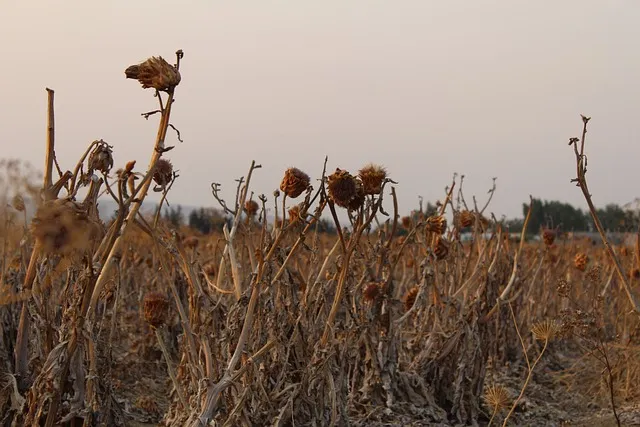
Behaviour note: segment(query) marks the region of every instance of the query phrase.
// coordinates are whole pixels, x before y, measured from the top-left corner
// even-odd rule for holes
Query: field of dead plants
[[[225,229],[205,236],[187,228],[176,229],[143,203],[150,191],[166,197],[176,176],[170,160],[171,141],[177,138],[170,120],[174,94],[179,91],[181,50],[174,65],[158,57],[127,68],[124,74],[149,92],[150,118],[159,120],[157,136],[150,135],[150,160],[114,165],[112,155],[118,144],[95,140],[74,164],[58,164],[55,139],[53,90],[48,90],[48,131],[43,172],[37,181],[16,161],[3,161],[1,226],[0,351],[0,423],[4,426],[141,426],[272,426],[629,425],[639,424],[640,340],[637,296],[640,277],[640,244],[611,246],[607,241],[577,240],[556,229],[526,230],[517,238],[489,213],[490,202],[465,198],[462,178],[454,177],[433,212],[418,206],[409,213],[399,212],[393,171],[364,162],[360,170],[346,171],[329,159],[320,159],[317,172],[288,168],[272,194],[254,195],[251,185],[261,166],[248,158],[248,172],[241,179],[213,177],[211,198],[230,219]],[[576,191],[582,190],[589,208],[593,207],[586,180],[585,135],[589,118],[583,117],[581,138],[571,139],[568,156],[576,155]],[[114,218],[99,218],[98,204],[108,198],[119,205]],[[223,200],[219,185],[237,187],[235,200]],[[331,235],[320,230],[321,219],[330,221],[337,231]],[[35,205],[33,215],[26,216],[30,199]]]

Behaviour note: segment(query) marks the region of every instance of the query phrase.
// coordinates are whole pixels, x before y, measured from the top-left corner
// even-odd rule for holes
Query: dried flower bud
[[[438,234],[443,234],[446,230],[447,226],[447,222],[446,218],[442,215],[435,215],[427,218],[426,225],[426,229],[431,232]]]
[[[416,285],[408,290],[404,297],[404,306],[406,311],[408,311],[414,306],[418,293],[419,289]]]
[[[151,292],[145,295],[143,303],[143,312],[145,320],[153,327],[156,328],[162,325],[166,322],[168,308],[169,306],[168,300],[161,292]]]
[[[363,185],[364,195],[375,195],[379,194],[382,190],[382,185],[386,177],[387,172],[383,167],[376,165],[371,164],[366,166],[360,170],[358,175]]]
[[[137,65],[129,66],[125,71],[126,78],[135,79],[141,83],[143,88],[153,88],[159,91],[169,91],[176,87],[181,82],[181,76],[177,68],[170,64],[161,57],[152,57]]]
[[[544,229],[542,233],[542,238],[546,246],[552,246],[556,238],[556,232],[553,230],[548,229]]]
[[[90,171],[97,170],[103,173],[108,173],[111,169],[113,165],[113,160],[111,147],[106,143],[104,141],[100,140],[97,146],[93,150],[90,154],[88,160],[88,166]]]
[[[306,191],[310,184],[310,179],[307,174],[296,168],[290,168],[286,170],[280,185],[280,190],[284,192],[289,198],[296,198]]]
[[[22,196],[18,194],[13,197],[11,204],[13,208],[20,212],[24,212],[26,208],[24,200]]]
[[[373,301],[380,296],[382,290],[381,285],[375,282],[371,282],[366,285],[365,286],[363,290],[363,296],[365,300],[365,301],[369,302]]]
[[[577,253],[574,259],[574,265],[577,269],[581,271],[585,271],[587,263],[588,263],[589,259],[587,255],[583,253]]]
[[[132,161],[127,162],[125,166],[125,174],[130,174],[133,170],[136,163],[136,160],[132,160]]]
[[[447,257],[447,256],[449,252],[449,245],[447,241],[441,237],[439,235],[437,239],[435,245],[434,252],[436,259],[441,260],[442,260]]]
[[[173,167],[170,161],[162,158],[157,161],[155,169],[153,176],[153,180],[160,186],[163,187],[169,184],[173,178]]]
[[[327,186],[330,199],[337,205],[344,208],[353,210],[356,205],[360,200],[364,201],[364,192],[361,185],[349,172],[338,168],[335,172],[328,177]]]
[[[259,209],[259,205],[256,201],[252,200],[248,200],[247,202],[246,200],[244,207],[244,211],[249,217],[253,217],[257,214]]]

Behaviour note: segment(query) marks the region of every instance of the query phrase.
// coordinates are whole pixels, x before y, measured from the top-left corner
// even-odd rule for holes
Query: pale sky
[[[0,1],[0,28],[2,99],[0,103],[0,157],[23,159],[40,168],[44,159],[46,86],[56,90],[57,157],[63,169],[71,169],[90,141],[101,138],[114,145],[116,168],[135,158],[139,168],[147,167],[159,119],[144,120],[139,114],[156,108],[156,100],[135,81],[125,79],[124,68],[157,54],[172,62],[177,48],[185,51],[172,122],[182,131],[183,145],[170,132],[168,142],[177,146],[167,155],[181,174],[170,196],[171,203],[215,206],[209,190],[211,181],[221,182],[229,199],[235,193],[235,178],[245,174],[252,159],[264,166],[256,173],[253,190],[270,196],[288,166],[296,166],[318,179],[326,154],[330,172],[338,166],[354,172],[369,162],[383,164],[395,180],[403,214],[418,205],[418,194],[431,201],[441,198],[455,171],[466,176],[466,195],[484,199],[495,175],[498,187],[491,210],[497,215],[518,216],[529,194],[539,198],[564,200],[585,208],[579,189],[568,182],[575,174],[575,160],[567,139],[581,132],[580,113],[592,116],[587,144],[589,159],[588,179],[596,205],[627,202],[640,195],[638,187],[640,151],[638,123],[640,100],[640,1],[624,1],[373,1],[102,1]]]

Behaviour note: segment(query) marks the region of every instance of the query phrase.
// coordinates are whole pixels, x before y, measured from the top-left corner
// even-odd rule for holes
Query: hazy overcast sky
[[[252,159],[264,166],[256,175],[254,191],[271,195],[288,166],[298,167],[319,178],[325,155],[329,156],[329,170],[339,167],[354,171],[369,162],[382,163],[397,182],[402,211],[417,207],[418,194],[431,201],[441,198],[455,171],[466,175],[466,194],[484,199],[495,175],[498,187],[492,208],[497,215],[520,216],[522,202],[533,197],[565,200],[584,208],[579,190],[568,181],[575,175],[574,156],[566,141],[581,131],[580,113],[592,116],[588,141],[589,181],[596,204],[625,203],[639,196],[640,1],[424,1],[120,1],[30,1],[4,0],[0,2],[0,28],[2,100],[0,104],[0,157],[24,159],[41,169],[44,153],[47,86],[56,90],[57,157],[64,169],[71,169],[89,142],[101,138],[114,145],[116,167],[136,158],[141,169],[147,166],[156,133],[157,117],[145,122],[139,113],[156,108],[156,100],[136,82],[125,79],[124,68],[157,54],[173,62],[177,48],[185,52],[172,122],[182,131],[183,145],[170,132],[168,142],[177,146],[167,155],[181,173],[169,199],[175,204],[214,205],[209,188],[211,181],[221,182],[231,198],[236,178],[246,173]]]

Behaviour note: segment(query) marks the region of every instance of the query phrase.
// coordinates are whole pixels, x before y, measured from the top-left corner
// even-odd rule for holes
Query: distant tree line
[[[535,233],[542,228],[555,228],[565,232],[594,232],[595,228],[590,212],[559,201],[552,201],[533,199],[532,210],[528,228],[528,232]],[[640,225],[640,216],[637,212],[624,209],[616,204],[609,204],[604,207],[596,210],[598,216],[605,230],[609,232],[628,232],[637,231]],[[523,219],[513,219],[506,222],[512,232],[521,231]],[[523,203],[522,208],[524,218],[527,214],[529,207],[528,203]]]

